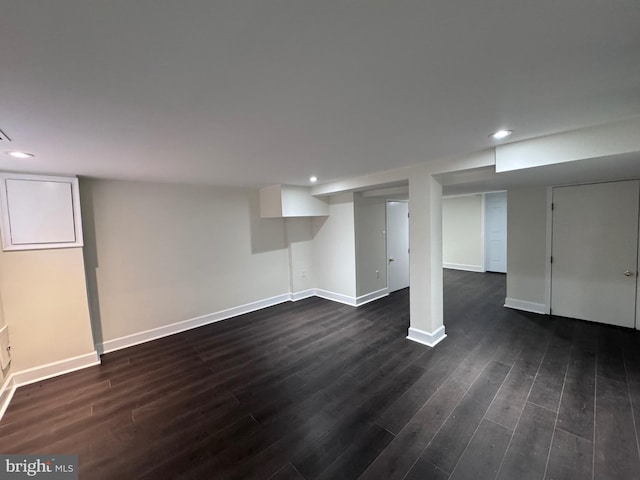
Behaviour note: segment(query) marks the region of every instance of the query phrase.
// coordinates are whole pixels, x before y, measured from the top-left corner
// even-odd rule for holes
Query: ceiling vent
[[[0,129],[0,141],[5,141],[10,142],[11,140],[12,139],[1,130],[3,129]]]

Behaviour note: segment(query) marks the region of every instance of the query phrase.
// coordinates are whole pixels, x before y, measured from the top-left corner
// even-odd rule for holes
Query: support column
[[[409,227],[410,249],[410,326],[407,338],[430,347],[434,346],[446,337],[443,321],[442,221],[442,187],[432,176],[426,168],[418,168],[409,177],[409,204],[410,216]]]

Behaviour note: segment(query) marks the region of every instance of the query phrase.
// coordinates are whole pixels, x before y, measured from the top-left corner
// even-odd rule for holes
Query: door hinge
[[[553,256],[551,256],[550,259],[550,263],[553,264]]]
[[[555,203],[552,202],[551,205],[551,210],[553,211],[555,207]]]

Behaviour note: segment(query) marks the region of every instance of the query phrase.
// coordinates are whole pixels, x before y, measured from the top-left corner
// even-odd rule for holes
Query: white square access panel
[[[1,174],[0,197],[2,208],[2,238],[4,250],[43,249],[82,246],[82,237],[77,178],[39,176],[22,174],[5,174]]]

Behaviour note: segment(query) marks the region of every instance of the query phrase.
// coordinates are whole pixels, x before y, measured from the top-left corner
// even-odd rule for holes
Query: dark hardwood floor
[[[640,336],[638,332],[573,320],[522,313],[502,307],[505,295],[505,275],[449,271],[445,271],[445,322],[448,338],[432,349],[405,339],[408,326],[408,291],[401,291],[357,309],[315,298],[273,307],[103,356],[102,365],[18,389],[0,425],[0,453],[79,454],[81,479],[407,479],[640,479],[638,431],[640,424]]]

